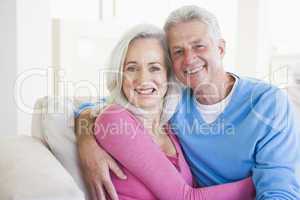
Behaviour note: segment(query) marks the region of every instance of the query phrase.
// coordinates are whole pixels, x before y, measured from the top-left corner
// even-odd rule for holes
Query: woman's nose
[[[139,83],[147,82],[149,80],[150,76],[148,72],[148,70],[142,69],[144,70],[140,70],[139,74],[138,72],[138,77],[137,78]]]

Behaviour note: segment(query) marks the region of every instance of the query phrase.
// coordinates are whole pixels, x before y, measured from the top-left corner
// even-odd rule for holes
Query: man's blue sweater
[[[300,175],[295,172],[299,170],[299,140],[300,132],[294,119],[292,111],[286,95],[277,88],[257,80],[240,78],[231,100],[221,115],[212,124],[207,124],[203,119],[197,108],[197,104],[191,89],[185,89],[182,96],[176,112],[170,120],[171,125],[175,133],[177,134],[193,173],[199,185],[206,186],[236,181],[252,175],[257,193],[256,200],[263,200],[275,199],[282,200],[300,200]]]

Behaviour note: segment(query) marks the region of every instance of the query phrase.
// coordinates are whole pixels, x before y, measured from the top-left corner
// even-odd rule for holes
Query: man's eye
[[[195,45],[196,50],[197,49],[201,49],[205,48],[205,45],[197,44],[199,45]]]
[[[180,55],[184,52],[181,50],[176,50],[172,52],[174,53],[172,54],[176,55]]]

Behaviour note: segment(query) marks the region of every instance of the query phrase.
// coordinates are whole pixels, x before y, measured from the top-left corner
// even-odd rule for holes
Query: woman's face
[[[123,78],[122,89],[124,94],[130,103],[138,107],[145,109],[150,109],[161,105],[161,103],[167,90],[167,68],[165,65],[164,56],[164,52],[158,40],[154,39],[135,39],[129,46],[126,57],[123,69]]]

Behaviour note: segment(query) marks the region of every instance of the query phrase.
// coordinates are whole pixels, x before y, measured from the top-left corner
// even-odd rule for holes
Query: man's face
[[[171,56],[174,71],[178,79],[184,84],[192,89],[196,89],[202,85],[213,84],[217,81],[218,74],[223,73],[222,61],[223,55],[224,57],[225,44],[224,40],[220,39],[213,39],[212,35],[209,30],[206,24],[198,21],[192,21],[186,22],[179,23],[174,26],[170,28],[167,34]]]

